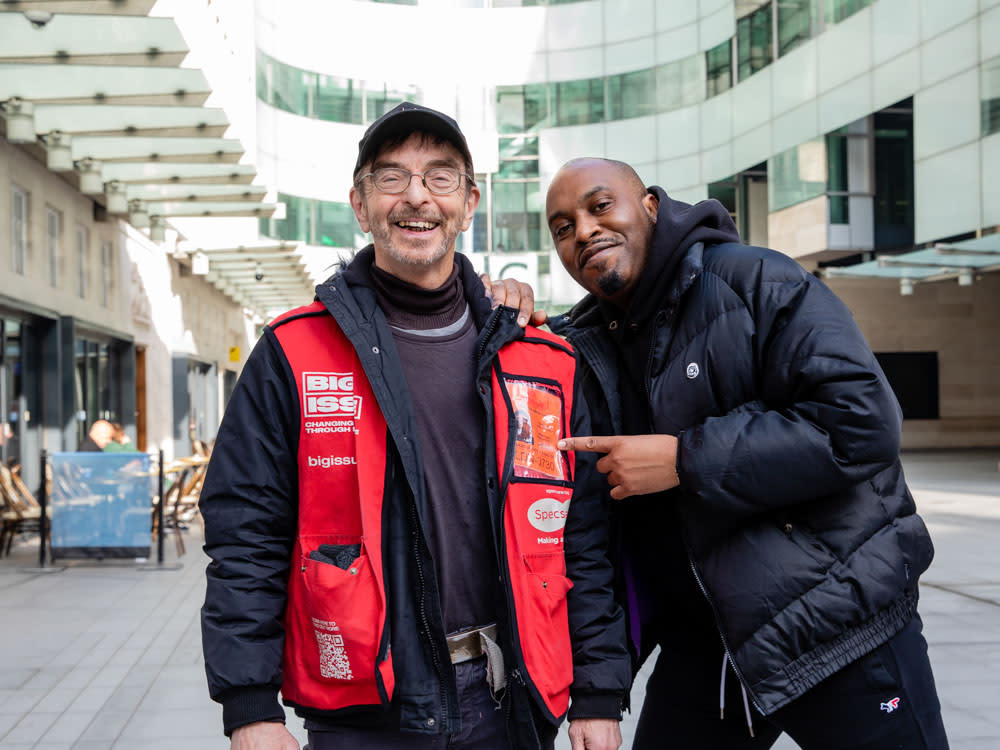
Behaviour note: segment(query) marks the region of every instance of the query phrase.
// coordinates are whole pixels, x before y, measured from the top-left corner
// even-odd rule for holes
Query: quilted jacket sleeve
[[[623,704],[631,684],[631,665],[626,643],[624,615],[614,598],[612,568],[608,556],[610,509],[607,481],[596,469],[597,454],[578,452],[576,456],[575,490],[565,529],[565,547],[567,574],[574,584],[568,595],[568,611],[574,663],[574,671],[569,718],[620,718]],[[586,404],[577,379],[571,435],[592,435]]]
[[[700,517],[724,518],[730,525],[755,514],[839,492],[871,478],[897,460],[902,418],[896,398],[848,308],[821,282],[788,259],[773,253],[760,257],[755,268],[730,281],[735,292],[743,297],[751,327],[754,392],[720,416],[713,416],[679,433],[678,469],[682,485]],[[726,336],[711,343],[720,348]]]
[[[200,501],[205,524],[205,550],[209,557],[206,597],[202,612],[203,649],[211,698],[222,703],[224,728],[227,735],[239,726],[260,720],[283,721],[284,714],[277,697],[282,680],[281,665],[284,636],[282,620],[286,599],[286,583],[296,524],[298,401],[289,367],[271,330],[267,329],[250,355],[228,405],[217,436]]]

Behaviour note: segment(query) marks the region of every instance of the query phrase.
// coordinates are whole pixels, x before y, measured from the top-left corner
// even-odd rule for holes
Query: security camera
[[[262,267],[259,263],[256,265],[254,277],[257,282],[263,281],[264,276],[264,272]]]
[[[47,25],[54,15],[51,12],[42,10],[27,10],[22,13],[35,29],[40,29]]]

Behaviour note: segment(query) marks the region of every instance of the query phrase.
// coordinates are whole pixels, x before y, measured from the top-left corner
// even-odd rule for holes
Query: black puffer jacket
[[[933,558],[932,544],[904,481],[898,456],[901,416],[894,394],[846,306],[821,282],[784,254],[725,241],[717,244],[718,211],[674,202],[659,188],[650,189],[661,200],[653,244],[635,304],[623,314],[589,296],[551,327],[567,336],[576,347],[601,393],[589,393],[595,424],[621,432],[622,418],[616,339],[632,331],[632,350],[623,346],[625,360],[641,355],[647,367],[646,384],[653,433],[678,435],[680,488],[668,494],[696,578],[712,607],[730,659],[755,705],[764,714],[772,713],[842,667],[885,642],[910,619],[917,603],[917,579]],[[597,415],[597,402],[608,407]]]

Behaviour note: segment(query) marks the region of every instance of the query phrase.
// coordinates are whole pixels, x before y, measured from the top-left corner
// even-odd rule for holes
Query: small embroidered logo
[[[693,362],[687,365],[686,371],[686,375],[688,379],[693,379],[697,377],[700,373],[700,369],[697,363]]]
[[[891,713],[899,707],[900,697],[895,697],[887,702],[880,703],[880,710]]]

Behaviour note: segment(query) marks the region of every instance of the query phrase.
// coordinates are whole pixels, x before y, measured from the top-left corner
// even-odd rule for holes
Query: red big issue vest
[[[282,695],[293,704],[323,710],[389,702],[395,689],[391,653],[385,642],[387,605],[381,532],[386,461],[386,424],[354,348],[320,302],[276,319],[273,330],[294,372],[301,405],[298,524],[288,588]],[[501,375],[494,368],[492,382],[498,474],[507,488],[504,505],[504,541],[509,596],[513,602],[516,637],[527,677],[552,717],[560,717],[567,711],[572,671],[566,596],[573,584],[564,576],[563,531],[572,493],[573,454],[555,450],[555,441],[568,434],[576,362],[567,344],[553,335],[529,328],[527,340],[504,345],[499,355]],[[309,557],[322,545],[328,554],[343,550],[348,557],[337,564]]]

